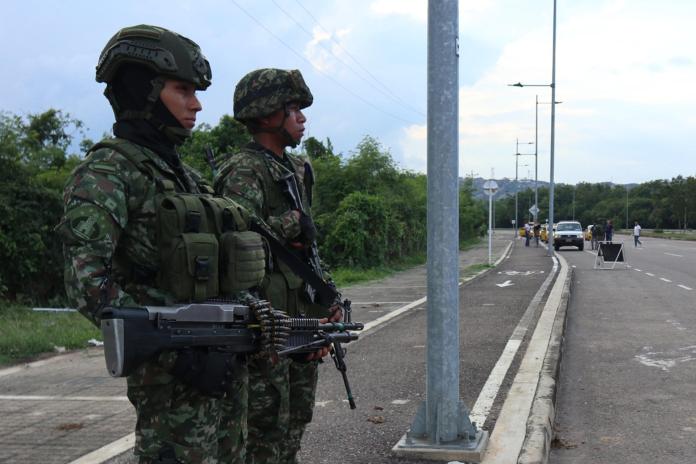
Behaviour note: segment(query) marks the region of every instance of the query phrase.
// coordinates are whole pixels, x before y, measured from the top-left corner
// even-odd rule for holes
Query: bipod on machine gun
[[[358,339],[358,334],[351,331],[363,330],[363,324],[350,322],[350,302],[342,322],[323,322],[319,319],[302,317],[292,318],[279,311],[273,310],[268,302],[259,301],[250,305],[222,302],[193,303],[174,307],[148,307],[144,308],[108,307],[102,311],[101,324],[107,370],[112,377],[126,377],[143,363],[163,351],[202,347],[219,350],[234,354],[251,354],[263,351],[282,356],[313,352],[322,347],[332,347],[332,357],[343,378],[351,409],[356,408],[346,374],[346,367],[343,357],[345,350],[339,343],[347,343]]]

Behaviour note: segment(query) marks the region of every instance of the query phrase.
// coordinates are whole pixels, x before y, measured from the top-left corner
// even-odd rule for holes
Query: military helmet
[[[110,83],[121,65],[130,63],[143,65],[153,70],[159,75],[193,83],[198,90],[204,90],[211,84],[211,67],[196,43],[181,35],[163,28],[149,25],[138,25],[124,28],[117,32],[108,42],[101,53],[96,68],[96,82]]]
[[[265,68],[253,71],[244,76],[236,86],[234,94],[234,115],[235,119],[242,121],[266,116],[282,108],[290,102],[298,103],[302,109],[312,105],[313,97],[299,70],[286,70],[271,68]]]

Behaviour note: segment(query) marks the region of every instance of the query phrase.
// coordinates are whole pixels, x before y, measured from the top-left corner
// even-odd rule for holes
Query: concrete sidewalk
[[[424,299],[426,292],[425,267],[421,266],[380,281],[346,288],[343,294],[353,301],[354,320],[366,323],[368,328],[359,341],[349,346],[348,367],[359,409],[352,412],[342,402],[343,388],[331,362],[323,364],[314,422],[304,438],[301,462],[401,462],[389,451],[409,425],[417,405],[424,397]],[[132,463],[132,432],[135,420],[133,409],[125,396],[125,380],[109,378],[105,368],[102,349],[92,348],[0,371],[0,462],[62,464]],[[462,356],[474,364],[463,368],[462,395],[467,404],[474,405],[513,335],[518,337],[519,352],[512,356],[512,366],[500,382],[507,384],[477,416],[487,430],[493,430],[505,397],[552,286],[546,277],[551,271],[551,261],[541,249],[527,248],[519,240],[511,258],[503,260],[500,265],[462,287],[462,308],[475,308],[472,314],[463,318],[469,326],[463,332]],[[487,262],[487,245],[483,243],[460,254],[461,268]],[[494,241],[494,256],[501,259],[511,243],[509,234],[500,232]],[[519,324],[526,314],[529,330],[519,330]],[[514,286],[496,287],[499,282],[514,281]],[[385,338],[397,343],[385,346]],[[390,409],[395,409],[393,418],[388,415]],[[538,295],[545,281],[547,288]],[[359,449],[372,451],[360,454]]]

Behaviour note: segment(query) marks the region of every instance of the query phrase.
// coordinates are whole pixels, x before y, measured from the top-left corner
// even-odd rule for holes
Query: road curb
[[[517,463],[522,464],[547,464],[552,444],[554,437],[554,426],[556,407],[558,378],[563,352],[563,340],[565,331],[567,310],[572,288],[572,267],[568,269],[548,347],[545,355],[537,389],[535,394],[527,423],[526,436]],[[567,268],[567,262],[556,252],[556,256]]]

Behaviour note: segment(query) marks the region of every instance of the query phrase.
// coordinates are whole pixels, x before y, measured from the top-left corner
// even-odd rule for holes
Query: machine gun
[[[346,353],[340,343],[347,343],[358,339],[358,335],[350,331],[363,330],[363,324],[350,322],[350,311],[344,313],[344,322],[320,322],[320,319],[299,317],[291,318],[271,309],[269,303],[261,301],[254,306],[231,303],[206,302],[189,304],[176,307],[152,307],[140,308],[108,307],[103,310],[101,316],[101,328],[104,341],[104,350],[107,369],[112,377],[126,377],[143,363],[163,351],[199,347],[211,348],[234,354],[249,354],[266,350],[281,356],[313,352],[322,347],[332,346],[332,357],[343,378],[351,409],[355,407],[346,373],[346,366],[342,356]],[[257,314],[271,315],[259,321]]]

